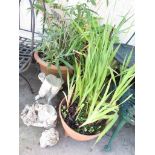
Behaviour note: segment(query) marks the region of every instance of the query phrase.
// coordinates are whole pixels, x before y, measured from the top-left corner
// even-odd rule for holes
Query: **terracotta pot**
[[[66,102],[65,98],[64,97],[59,106],[59,114],[62,125],[65,131],[65,135],[68,136],[77,141],[88,141],[93,139],[97,137],[98,137],[99,134],[93,135],[87,135],[81,134],[75,131],[67,125],[63,118],[61,114],[61,105],[65,102]]]
[[[56,66],[55,65],[51,65],[49,68],[48,64],[49,63],[47,63],[40,58],[38,54],[38,52],[34,52],[34,57],[37,63],[39,64],[41,72],[44,72],[46,75],[51,74],[58,76],[59,74],[58,75],[58,70]],[[70,75],[74,74],[73,73],[73,69],[69,69],[65,66],[60,66],[61,74],[62,72],[62,79],[63,77],[64,81],[67,81],[67,70],[68,70]]]

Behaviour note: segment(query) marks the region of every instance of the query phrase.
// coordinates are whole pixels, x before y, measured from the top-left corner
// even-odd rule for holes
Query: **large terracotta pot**
[[[98,137],[99,134],[93,135],[84,135],[79,133],[75,131],[67,125],[63,118],[61,114],[61,105],[66,102],[65,98],[64,97],[59,106],[59,114],[62,125],[65,131],[65,135],[68,136],[77,141],[88,141],[93,139],[97,137]]]
[[[58,72],[58,70],[56,66],[55,65],[51,65],[49,68],[48,64],[49,63],[47,63],[40,58],[38,54],[38,52],[34,52],[34,57],[37,63],[39,64],[41,72],[43,72],[47,75],[50,74],[57,75],[55,76],[59,75]],[[73,69],[69,69],[65,66],[60,66],[61,74],[62,72],[62,79],[63,77],[64,81],[67,81],[67,70],[68,70],[70,75],[74,74],[73,73]]]

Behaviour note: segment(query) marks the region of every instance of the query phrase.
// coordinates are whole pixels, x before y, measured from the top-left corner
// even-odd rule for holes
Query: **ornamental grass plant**
[[[66,105],[62,105],[61,111],[64,119],[69,126],[76,131],[82,134],[86,134],[91,135],[100,133],[96,143],[108,132],[115,123],[118,117],[119,106],[117,103],[124,93],[130,88],[133,83],[134,78],[135,74],[135,67],[134,65],[129,68],[127,67],[129,62],[130,57],[126,58],[123,64],[117,67],[112,64],[114,64],[116,52],[117,52],[119,47],[114,50],[114,44],[119,42],[119,36],[122,27],[131,17],[124,16],[117,26],[111,26],[107,21],[104,25],[100,25],[98,19],[90,14],[87,18],[88,23],[86,28],[82,27],[77,21],[73,21],[75,28],[79,33],[82,39],[84,38],[87,42],[85,54],[82,49],[78,51],[79,55],[80,56],[75,58],[75,63],[74,70],[75,72],[73,77],[68,77],[68,94],[65,94],[66,101]],[[132,96],[128,96],[121,104],[122,104]],[[112,90],[111,88],[112,84],[114,86]]]

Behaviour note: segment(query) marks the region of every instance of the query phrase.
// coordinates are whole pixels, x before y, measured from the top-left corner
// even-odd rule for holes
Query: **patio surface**
[[[65,138],[63,129],[59,120],[58,121],[57,128],[59,132],[60,136],[60,140],[57,145],[43,149],[39,147],[39,139],[41,135],[41,133],[46,129],[34,127],[28,127],[24,125],[20,117],[19,118],[19,154],[22,155],[134,155],[135,149],[135,130],[133,126],[127,124],[120,132],[118,137],[114,140],[111,152],[104,152],[103,148],[106,143],[107,143],[112,132],[111,131],[97,144],[93,150],[90,149],[93,144],[96,141],[94,140],[87,142],[79,142],[75,141],[68,137],[66,137]],[[19,112],[21,113],[22,110],[25,106],[27,104],[31,105],[34,99],[35,95],[31,94],[31,93],[25,81],[21,78],[19,78],[20,82],[19,83]],[[27,72],[24,73],[25,77],[29,80],[34,90],[38,90],[41,84],[41,83],[38,79],[37,75],[36,66],[35,64],[32,64]],[[58,104],[62,97],[62,95],[60,92],[54,99],[55,104]]]

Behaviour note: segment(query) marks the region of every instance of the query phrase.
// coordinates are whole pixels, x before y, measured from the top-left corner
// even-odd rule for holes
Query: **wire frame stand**
[[[30,32],[31,34],[31,39],[29,38],[19,36],[19,75],[22,79],[26,80],[25,81],[28,85],[31,92],[31,93],[35,93],[34,92],[29,81],[27,79],[23,74],[30,66],[33,58],[33,52],[34,48],[38,45],[34,42],[35,24],[35,15],[33,6],[34,2],[34,0],[29,0],[29,2],[31,10],[31,26],[30,30],[25,29],[21,28],[20,14],[21,4],[21,0],[19,0],[19,30],[26,31],[26,32]]]

